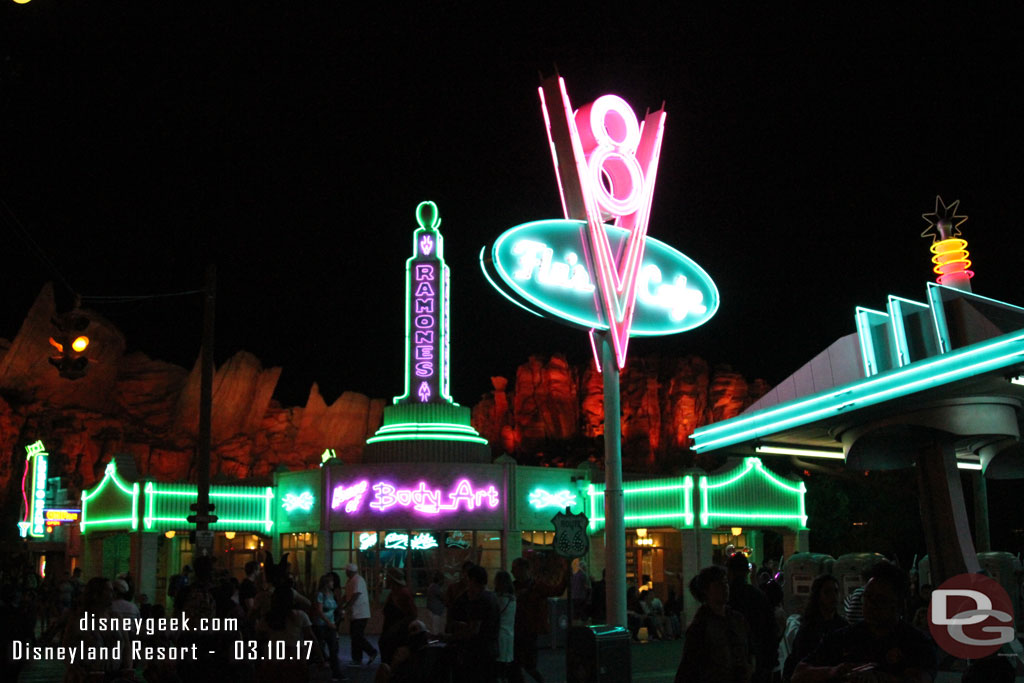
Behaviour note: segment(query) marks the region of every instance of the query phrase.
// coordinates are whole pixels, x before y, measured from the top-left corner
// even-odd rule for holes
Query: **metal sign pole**
[[[625,536],[623,487],[622,481],[620,397],[618,365],[610,334],[600,332],[604,404],[605,466],[606,483],[604,495],[606,607],[607,623],[627,628]]]

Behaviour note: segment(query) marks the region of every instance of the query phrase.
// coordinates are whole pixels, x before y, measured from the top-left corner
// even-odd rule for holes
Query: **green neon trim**
[[[112,524],[119,524],[135,522],[133,518],[107,518],[109,519],[91,520],[88,523],[90,526]],[[133,525],[133,529],[135,528]]]
[[[939,285],[929,283],[927,290],[927,296],[931,310],[933,322],[939,345],[939,351],[943,354],[950,352],[952,348]]]
[[[376,436],[367,439],[366,443],[369,444],[379,442],[408,440],[459,441],[484,444],[488,443],[485,438],[458,434],[447,434],[441,433],[435,434],[413,433],[408,433],[404,434]]]
[[[701,493],[701,511],[700,518],[702,526],[708,526],[712,517],[727,517],[747,519],[781,520],[785,519],[800,520],[802,526],[806,526],[806,510],[805,503],[806,485],[802,481],[795,484],[782,479],[765,467],[760,459],[755,457],[744,458],[743,466],[737,474],[723,473],[717,477],[728,477],[724,480],[711,483],[708,475],[702,475],[698,483]],[[763,480],[782,490],[796,495],[796,503],[799,513],[770,512],[766,510],[733,513],[714,510],[710,499],[711,491],[725,486],[735,484],[755,469]]]
[[[623,487],[623,496],[635,496],[628,505],[635,510],[623,516],[624,521],[660,521],[669,522],[683,518],[685,525],[692,526],[695,517],[692,507],[692,492],[694,485],[692,476],[685,475],[680,483],[657,485],[639,485],[629,488]],[[636,499],[636,494],[658,494],[680,490],[677,506],[657,508],[652,512],[643,511],[643,514],[637,514],[636,507],[643,509],[644,503]],[[599,490],[595,484],[589,484],[586,493],[590,500],[589,508],[591,516],[589,527],[592,531],[605,522],[603,497],[606,491]],[[670,501],[662,500],[659,505],[671,505]]]
[[[629,494],[677,490],[684,490],[693,488],[692,480],[687,480],[687,482],[683,484],[666,486],[646,487],[627,489],[623,489],[624,495]],[[600,490],[591,495],[604,496],[604,490]]]
[[[803,399],[728,420],[695,430],[692,436],[695,452],[717,449],[756,438],[769,438],[776,432],[786,428],[807,424],[822,418],[877,404],[889,399],[914,393],[991,370],[998,369],[1024,359],[1024,332],[1018,331],[998,338],[994,341],[977,344],[921,361],[828,391],[812,395]]]
[[[638,521],[663,520],[679,518],[683,518],[687,524],[692,524],[693,518],[693,513],[673,513],[669,514],[632,515],[623,516],[624,521]],[[606,522],[606,517],[595,517],[591,522]]]
[[[438,298],[440,309],[434,313],[440,319],[436,327],[441,341],[436,344],[438,353],[437,385],[440,398],[450,404],[455,404],[450,394],[450,270],[444,259],[444,240],[439,228],[441,222],[436,205],[431,202],[421,202],[417,207],[416,216],[419,227],[413,233],[413,245],[412,256],[406,260],[405,295],[405,338],[404,393],[393,398],[393,404],[411,402],[413,391],[414,364],[411,354],[413,335],[412,311],[414,267],[421,255],[419,245],[421,237],[428,236],[433,240],[432,254],[428,258],[436,259],[440,276],[436,278],[439,291]],[[431,226],[424,226],[423,220],[431,219]],[[428,403],[438,403],[431,398]]]
[[[897,354],[898,366],[903,367],[911,362],[909,344],[906,333],[903,309],[904,305],[926,310],[930,309],[928,305],[893,295],[889,295],[887,308],[892,326],[892,334]]]
[[[244,501],[264,501],[263,511],[264,519],[256,519],[247,517],[235,518],[219,516],[218,521],[211,524],[211,528],[218,530],[228,525],[263,525],[268,533],[273,528],[272,509],[274,494],[272,487],[264,487],[260,493],[252,492],[259,487],[212,487],[208,497],[224,500],[225,509],[222,514],[230,515],[233,511],[238,515],[238,510],[232,503],[240,504]],[[165,497],[169,499],[182,498],[198,500],[198,488],[191,485],[169,485],[161,490],[154,482],[147,482],[145,489],[146,497],[146,514],[143,520],[145,529],[152,530],[155,523],[160,522],[191,526],[187,521],[187,515],[171,516],[157,510],[158,498]],[[242,510],[253,511],[251,507]]]
[[[856,306],[855,313],[855,320],[864,368],[865,376],[873,376],[881,371],[875,351],[873,327],[869,317],[876,316],[889,320],[888,313]]]
[[[433,432],[452,432],[463,433],[478,436],[478,432],[471,426],[452,423],[399,423],[383,426],[377,431],[377,435],[385,435],[391,432],[408,431]]]
[[[485,258],[486,246],[481,248],[479,256],[480,267],[486,280],[499,294],[515,305],[528,312],[538,317],[544,318],[544,315],[526,306],[505,292],[503,288],[496,283],[491,277],[486,267]]]
[[[84,531],[87,525],[119,523],[130,522],[132,531],[138,529],[139,521],[138,513],[139,483],[133,483],[130,487],[120,477],[113,460],[106,467],[103,479],[90,491],[82,491],[82,497],[80,528]],[[111,483],[124,494],[131,497],[131,518],[103,518],[92,520],[87,518],[88,502],[102,492]]]
[[[732,478],[725,481],[714,484],[708,484],[707,477],[701,476],[701,486],[706,489],[712,489],[730,485],[740,479],[750,471],[754,466],[753,459],[744,458],[744,468],[732,477]]]

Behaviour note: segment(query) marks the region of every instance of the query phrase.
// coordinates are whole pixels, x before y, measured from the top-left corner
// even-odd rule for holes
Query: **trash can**
[[[624,627],[607,625],[576,626],[569,629],[566,679],[568,683],[615,683],[631,681],[630,632]]]
[[[538,636],[537,643],[537,648],[546,648],[557,649],[565,646],[568,623],[568,604],[566,598],[547,598],[547,606],[549,629],[548,633]]]

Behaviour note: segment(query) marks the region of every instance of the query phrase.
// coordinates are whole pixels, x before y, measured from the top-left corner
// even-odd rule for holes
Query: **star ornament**
[[[965,215],[956,215],[960,201],[956,200],[947,206],[940,196],[936,196],[935,211],[921,215],[930,225],[922,232],[921,237],[930,237],[935,241],[960,235],[959,226],[969,218]]]

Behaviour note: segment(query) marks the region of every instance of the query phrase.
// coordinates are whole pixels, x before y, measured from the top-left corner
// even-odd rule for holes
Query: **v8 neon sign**
[[[637,279],[641,269],[666,115],[664,109],[647,114],[641,125],[628,104],[616,95],[605,95],[573,112],[563,78],[547,78],[539,91],[566,219],[587,220],[586,240],[601,299],[602,307],[620,368],[624,367],[637,290]],[[605,221],[628,231],[625,248],[616,253],[609,242]]]

